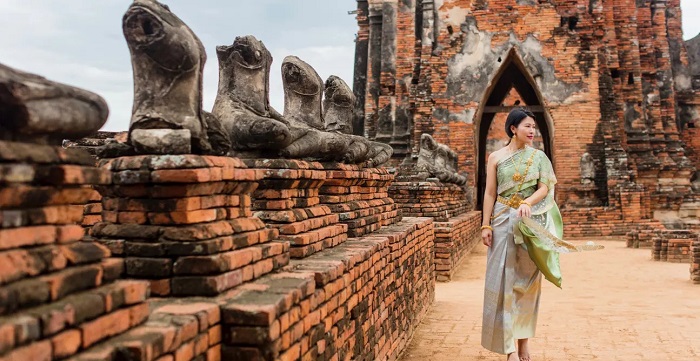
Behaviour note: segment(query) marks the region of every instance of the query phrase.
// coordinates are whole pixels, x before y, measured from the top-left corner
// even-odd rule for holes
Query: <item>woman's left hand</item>
[[[517,212],[518,217],[523,218],[529,218],[531,215],[531,207],[527,204],[521,204],[518,209]]]

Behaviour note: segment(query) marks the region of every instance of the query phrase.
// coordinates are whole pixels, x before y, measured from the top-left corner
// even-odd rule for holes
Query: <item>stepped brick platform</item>
[[[164,361],[187,360],[216,361],[221,360],[221,344],[222,338],[220,322],[220,307],[218,303],[212,300],[182,299],[172,299],[162,300],[151,300],[150,305],[152,310],[148,321],[136,328],[93,347],[68,360],[71,361],[93,361],[116,360],[143,361]]]
[[[479,211],[472,211],[451,218],[444,222],[435,222],[435,264],[437,281],[445,282],[451,280],[452,276],[462,260],[477,245],[481,242],[480,226],[482,221],[482,213]]]
[[[389,190],[390,196],[398,204],[404,216],[411,217],[433,217],[437,222],[446,221],[450,218],[467,212],[468,207],[464,190],[455,184],[441,183],[437,180],[432,181],[402,181],[393,183]]]
[[[266,225],[279,231],[279,239],[290,243],[290,257],[295,258],[303,258],[327,248],[337,246],[348,239],[348,225],[339,223],[339,214],[333,214],[328,206],[320,203],[319,190],[327,177],[326,172],[320,163],[294,160],[276,159],[260,159],[258,160],[245,160],[246,165],[262,174],[258,187],[253,194],[253,208],[254,215],[263,221]]]
[[[664,261],[682,263],[690,263],[692,260],[692,254],[691,250],[693,242],[698,239],[697,233],[687,230],[662,230],[657,236],[653,238],[652,255],[652,259],[656,261]]]
[[[394,178],[386,168],[362,168],[362,166],[337,163],[322,163],[326,173],[326,179],[319,191],[321,203],[328,206],[332,213],[339,215],[339,222],[348,225],[347,233],[349,237],[359,237],[379,230],[384,226],[393,224],[402,220],[398,208],[393,199],[389,197],[388,188]]]
[[[223,340],[222,359],[231,360],[378,360],[395,359],[406,344],[434,298],[434,269],[432,257],[433,222],[426,218],[405,218],[402,222],[386,227],[368,237],[349,240],[338,246],[299,260],[293,260],[279,273],[271,274],[239,288],[227,298],[228,302],[222,308]]]
[[[58,360],[67,358],[103,340],[134,328],[147,318],[149,310],[146,300],[149,291],[147,282],[118,280],[124,271],[124,260],[110,257],[110,252],[106,247],[84,236],[83,215],[85,205],[93,196],[93,186],[111,184],[110,172],[95,167],[93,158],[85,151],[51,146],[0,141],[0,360]]]
[[[447,183],[441,183],[437,179],[429,178],[425,181],[412,181],[409,176],[401,176],[399,181],[393,183],[389,189],[389,194],[396,202],[404,216],[432,217],[435,221],[435,239],[434,258],[437,281],[449,281],[465,255],[469,253],[480,240],[481,211],[468,212],[469,207],[465,190],[458,185]]]
[[[103,197],[103,222],[94,225],[92,235],[111,248],[114,255],[125,258],[127,277],[150,280],[153,294],[164,296],[214,296],[245,282],[261,276],[287,264],[289,259],[289,242],[272,241],[279,235],[276,229],[270,229],[258,218],[252,216],[250,195],[257,187],[257,182],[262,176],[262,172],[246,168],[243,162],[235,158],[188,155],[171,156],[134,156],[99,161],[101,168],[112,172],[113,185],[98,187]]]

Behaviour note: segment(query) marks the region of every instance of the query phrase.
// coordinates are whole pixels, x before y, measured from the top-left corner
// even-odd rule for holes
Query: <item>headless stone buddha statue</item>
[[[212,111],[213,115],[218,118],[230,136],[234,153],[244,154],[251,151],[253,155],[276,156],[280,150],[290,145],[293,139],[289,129],[289,122],[271,107],[269,103],[269,81],[272,56],[263,43],[253,36],[248,35],[236,38],[231,46],[216,46],[219,63],[219,82],[217,95]]]
[[[123,32],[131,54],[134,84],[134,99],[129,136],[129,143],[140,153],[224,153],[230,145],[216,118],[205,115],[202,109],[202,96],[203,68],[207,57],[202,43],[190,28],[164,5],[154,0],[135,0],[123,16]],[[217,141],[213,150],[208,138],[207,131],[213,132]]]
[[[582,156],[580,160],[581,182],[583,185],[593,184],[595,179],[595,163],[593,158],[590,154],[586,152]]]
[[[444,183],[455,183],[456,179],[456,173],[450,171],[448,167],[451,162],[449,152],[450,154],[450,148],[443,144],[438,144],[437,150],[435,154],[435,165],[436,175],[439,180]]]
[[[393,149],[387,144],[372,141],[360,136],[352,135],[353,131],[352,126],[355,98],[354,94],[350,88],[341,78],[332,75],[325,81],[324,114],[325,127],[327,131],[342,133],[349,139],[349,144],[348,149],[343,160],[349,163],[364,164],[370,167],[380,166],[388,161],[393,153]]]
[[[431,135],[423,133],[421,137],[420,149],[415,169],[417,179],[437,178],[444,183],[452,183],[462,185],[466,184],[466,177],[459,175],[456,171],[456,162],[457,154],[444,144],[438,143]]]
[[[293,158],[313,158],[323,160],[334,160],[339,161],[343,159],[347,151],[350,142],[349,138],[337,133],[326,132],[322,112],[322,97],[324,84],[320,77],[312,67],[295,56],[287,56],[282,63],[282,74],[285,98],[284,117],[290,124],[290,130],[292,134],[293,142],[281,151],[281,156]]]
[[[363,137],[355,135],[352,135],[353,131],[352,126],[355,98],[354,94],[347,84],[339,77],[332,75],[326,80],[325,85],[323,105],[323,117],[326,131],[339,134],[343,134],[348,140],[348,148],[343,160],[345,162],[358,164],[370,161],[369,154],[371,145],[370,141]]]
[[[378,167],[388,162],[393,154],[393,149],[390,145],[379,142],[374,141],[370,141],[371,146],[370,147],[368,166],[373,167]]]
[[[458,174],[458,156],[456,152],[448,147],[448,157],[447,168],[450,173],[454,174],[454,183],[458,185],[462,185],[466,184],[467,180],[465,176]]]
[[[25,142],[61,146],[63,139],[75,139],[85,137],[98,131],[106,121],[108,114],[108,107],[103,98],[98,95],[88,91],[48,80],[40,76],[20,71],[0,64],[0,140]]]
[[[431,135],[424,133],[421,135],[420,148],[417,161],[415,168],[416,177],[423,180],[431,177],[435,177],[437,173],[436,169],[435,160],[439,144],[434,139]]]

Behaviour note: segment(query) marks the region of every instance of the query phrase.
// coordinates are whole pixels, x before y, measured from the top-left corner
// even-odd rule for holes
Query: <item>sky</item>
[[[0,63],[98,93],[105,98],[110,108],[110,116],[102,130],[118,131],[128,129],[133,93],[133,87],[130,56],[121,28],[122,16],[132,1],[126,0],[0,0],[0,56]],[[204,73],[204,109],[210,110],[216,95],[218,79],[218,66],[215,50],[216,45],[231,45],[236,36],[252,34],[265,43],[274,58],[270,81],[271,105],[279,111],[283,111],[283,94],[280,71],[281,60],[288,55],[295,55],[313,66],[324,80],[331,75],[339,76],[352,86],[354,59],[354,40],[357,29],[355,17],[347,12],[355,9],[356,2],[351,0],[163,0],[197,35],[205,46],[208,58]],[[689,39],[700,33],[700,0],[681,0],[684,38]]]

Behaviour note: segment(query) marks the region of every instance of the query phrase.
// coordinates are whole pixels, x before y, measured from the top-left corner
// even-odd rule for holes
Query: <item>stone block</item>
[[[192,153],[191,142],[191,133],[189,129],[135,129],[130,132],[130,142],[138,154],[188,154]]]

